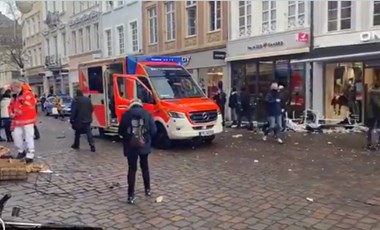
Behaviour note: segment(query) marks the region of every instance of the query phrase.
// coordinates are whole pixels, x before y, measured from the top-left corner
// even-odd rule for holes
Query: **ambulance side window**
[[[140,82],[136,82],[136,94],[137,96],[143,103],[154,104],[154,100],[152,96],[151,92],[148,91]]]
[[[139,80],[143,83],[144,83],[144,84],[148,89],[152,91],[152,88],[147,78],[145,77],[138,77]]]
[[[88,76],[89,86],[89,90],[93,91],[97,91],[98,93],[102,93],[104,92],[103,83],[102,67],[100,66],[96,66],[98,67],[94,67],[88,68]]]

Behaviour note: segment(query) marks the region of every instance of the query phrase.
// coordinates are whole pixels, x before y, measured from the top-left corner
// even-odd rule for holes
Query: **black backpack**
[[[130,126],[127,131],[129,136],[129,147],[137,149],[145,147],[146,141],[145,135],[147,131],[146,130],[145,120],[141,117],[137,116],[133,116],[135,117],[132,117]]]

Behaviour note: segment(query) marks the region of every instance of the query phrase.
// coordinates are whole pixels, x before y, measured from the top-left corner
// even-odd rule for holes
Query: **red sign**
[[[309,35],[308,33],[300,32],[298,33],[297,34],[297,39],[295,39],[299,42],[309,42]]]

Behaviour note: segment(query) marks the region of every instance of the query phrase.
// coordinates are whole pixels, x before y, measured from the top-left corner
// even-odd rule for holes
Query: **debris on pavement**
[[[156,203],[161,203],[163,200],[163,196],[160,196],[156,198]]]
[[[258,160],[254,160],[254,163],[258,163],[259,161]]]
[[[288,169],[289,172],[293,171],[291,170],[293,169]]]
[[[244,136],[241,134],[235,134],[237,135],[232,135],[233,138],[239,138]]]
[[[327,144],[331,145],[333,143],[331,142],[327,142]]]
[[[314,202],[315,201],[311,198],[307,197],[306,200],[310,202]]]

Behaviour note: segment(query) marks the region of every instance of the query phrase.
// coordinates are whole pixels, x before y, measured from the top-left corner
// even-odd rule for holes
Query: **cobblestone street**
[[[147,198],[143,195],[142,180],[138,174],[136,205],[127,205],[126,182],[127,165],[122,153],[120,143],[109,140],[97,140],[97,153],[91,153],[85,138],[82,138],[81,151],[74,151],[69,148],[73,139],[73,134],[69,123],[50,118],[43,117],[39,126],[42,138],[37,141],[38,161],[46,161],[54,173],[50,178],[45,175],[30,175],[27,182],[1,182],[0,194],[11,192],[13,196],[4,212],[3,217],[8,220],[16,218],[10,217],[12,207],[21,206],[20,218],[30,221],[60,222],[98,226],[108,229],[289,229],[380,229],[380,154],[370,154],[363,150],[364,138],[357,134],[308,135],[291,133],[285,136],[285,145],[279,145],[270,139],[266,142],[261,141],[261,136],[241,130],[228,130],[210,146],[202,146],[195,148],[189,145],[178,147],[169,151],[154,151],[150,158],[153,198]],[[163,196],[163,203],[154,203],[157,196]],[[235,134],[244,134],[236,139]]]

